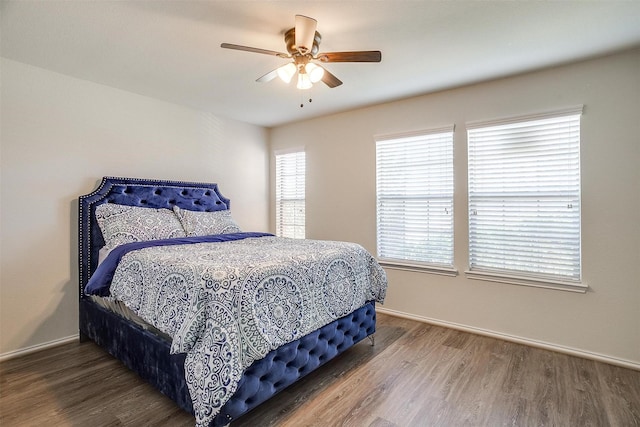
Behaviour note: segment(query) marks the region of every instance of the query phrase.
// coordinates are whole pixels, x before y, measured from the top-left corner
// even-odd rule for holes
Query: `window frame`
[[[386,267],[403,270],[418,271],[449,276],[456,276],[459,272],[455,267],[455,257],[454,244],[455,238],[454,215],[454,183],[455,179],[453,158],[455,125],[428,129],[410,132],[380,135],[374,135],[376,146],[376,243],[377,257],[380,264]],[[413,199],[419,201],[425,201],[429,203],[434,200],[448,199],[450,230],[449,236],[450,254],[449,262],[430,262],[423,259],[419,260],[409,257],[392,257],[384,256],[391,251],[382,247],[384,238],[381,234],[382,223],[385,219],[381,218],[382,199],[391,200],[402,200],[406,201]],[[392,144],[419,143],[421,138],[427,141],[441,139],[443,134],[448,134],[448,160],[449,164],[444,166],[450,168],[447,179],[450,184],[450,193],[446,195],[440,194],[436,196],[437,192],[433,189],[429,192],[417,196],[390,194],[381,196],[381,173],[380,148],[382,144]],[[434,224],[427,224],[427,230],[436,228]],[[439,157],[434,159],[444,165],[445,161]],[[420,233],[411,233],[416,234],[428,235],[430,231],[424,231]],[[423,149],[424,153],[428,153],[428,149]],[[412,179],[405,175],[404,179]],[[402,215],[406,215],[404,209]],[[424,180],[425,176],[419,178]],[[432,208],[428,207],[427,212]]]
[[[467,147],[468,159],[467,163],[468,183],[468,248],[469,264],[465,274],[468,278],[489,281],[585,293],[588,288],[587,284],[583,282],[581,252],[582,238],[581,225],[582,221],[581,202],[582,187],[580,178],[581,174],[580,159],[581,140],[580,133],[582,122],[583,105],[574,107],[532,115],[513,117],[498,120],[467,123]],[[566,195],[577,196],[577,224],[573,223],[574,229],[577,225],[578,234],[577,253],[571,252],[573,259],[577,258],[577,278],[567,274],[537,273],[530,271],[481,266],[474,266],[473,261],[474,251],[472,239],[474,235],[473,212],[477,196],[472,195],[473,187],[473,174],[477,165],[472,165],[473,157],[475,152],[471,146],[475,137],[471,134],[478,129],[500,129],[504,126],[540,123],[541,120],[566,118],[578,116],[577,142],[567,141],[578,145],[567,148],[571,150],[577,150],[577,166],[571,165],[578,170],[567,168],[568,173],[577,174],[577,195],[567,189]],[[532,238],[531,243],[538,243],[535,247],[544,249],[539,240],[535,242]],[[548,220],[539,220],[545,224],[552,224],[555,218]],[[517,196],[525,199],[525,193],[521,192]],[[515,198],[515,195],[503,198]],[[536,143],[542,139],[538,138]],[[492,175],[485,175],[484,178]]]
[[[302,239],[306,238],[306,153],[304,148],[295,148],[295,149],[276,151],[274,152],[275,178],[275,234],[280,237],[285,237]],[[281,181],[281,161],[289,161],[295,170],[293,176],[294,182],[285,182]],[[301,215],[289,219],[285,213],[285,204],[292,204],[294,212],[301,208],[295,205],[302,203],[302,208]],[[283,185],[287,185],[286,193],[293,194],[293,197],[282,197],[282,189]],[[293,229],[293,233],[285,232],[284,227],[288,227]],[[302,165],[302,173],[298,170]]]

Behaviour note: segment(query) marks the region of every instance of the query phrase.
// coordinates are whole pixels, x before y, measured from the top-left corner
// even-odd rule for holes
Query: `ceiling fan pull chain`
[[[304,103],[302,99],[303,96],[301,92],[300,94],[300,108],[303,108],[304,107]],[[312,103],[312,101],[313,101],[311,97],[308,98],[308,103]]]
[[[300,104],[300,108],[302,108],[304,107],[304,103],[303,98],[304,95],[302,91],[300,91],[299,94]],[[312,101],[313,101],[311,97],[308,98],[308,103],[312,103]],[[308,91],[308,92],[310,96],[310,93],[313,89],[314,88],[310,88]]]

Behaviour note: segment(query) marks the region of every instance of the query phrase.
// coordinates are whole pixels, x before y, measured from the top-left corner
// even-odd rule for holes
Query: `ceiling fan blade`
[[[301,15],[295,15],[295,44],[298,50],[303,54],[311,51],[312,49],[317,26],[317,20]]]
[[[287,54],[270,50],[263,49],[245,46],[227,43],[222,43],[221,46],[223,48],[237,50],[263,54],[277,56],[283,58],[288,58],[291,57]]]
[[[381,62],[381,51],[351,51],[349,52],[327,52],[318,54],[317,59],[323,62]]]
[[[329,88],[333,88],[342,85],[343,82],[340,80],[334,75],[328,71],[329,70],[324,69],[324,73],[322,79],[322,80]]]
[[[277,68],[265,74],[257,79],[256,82],[268,82],[274,79],[278,76],[278,68]]]

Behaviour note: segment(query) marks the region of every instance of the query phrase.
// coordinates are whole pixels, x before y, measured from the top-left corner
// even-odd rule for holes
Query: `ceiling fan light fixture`
[[[298,76],[297,88],[303,90],[310,89],[313,85],[313,84],[308,74],[299,71]]]
[[[286,83],[288,84],[296,73],[297,69],[294,63],[289,63],[283,66],[282,66],[277,69],[277,73],[281,80]]]
[[[381,62],[382,56],[380,51],[356,51],[320,52],[319,47],[322,37],[317,31],[317,20],[301,15],[295,15],[295,27],[284,32],[284,37],[287,53],[264,49],[227,43],[221,43],[221,48],[231,49],[273,56],[293,61],[271,71],[258,78],[256,82],[270,82],[278,76],[288,85],[297,73],[297,89],[309,89],[316,83],[321,81],[330,88],[336,88],[344,83],[329,71],[320,65],[311,64],[312,61],[318,61],[322,63],[345,62],[363,62],[367,63]]]
[[[324,69],[321,67],[313,63],[307,63],[305,66],[305,70],[307,75],[308,75],[311,82],[316,83],[323,79],[324,73]]]

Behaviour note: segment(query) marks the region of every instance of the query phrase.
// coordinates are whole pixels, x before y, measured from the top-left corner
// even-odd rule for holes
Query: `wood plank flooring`
[[[378,320],[375,347],[365,340],[233,424],[232,427],[276,426],[280,427],[321,426],[387,427],[424,426],[640,426],[640,372],[494,339],[380,314]],[[88,342],[69,344],[0,363],[0,427],[24,426],[194,426],[194,419],[94,344]]]

